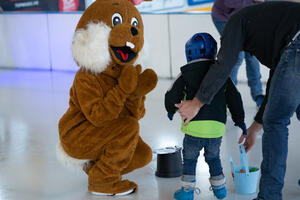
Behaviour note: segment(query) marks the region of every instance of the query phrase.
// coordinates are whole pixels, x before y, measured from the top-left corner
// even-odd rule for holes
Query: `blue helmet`
[[[206,33],[197,33],[194,35],[186,42],[185,47],[186,56],[187,62],[189,62],[196,59],[203,58],[211,59],[215,59],[217,51],[217,44],[215,40],[210,34]]]

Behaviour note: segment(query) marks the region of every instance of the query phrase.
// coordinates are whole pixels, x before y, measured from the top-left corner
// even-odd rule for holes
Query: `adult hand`
[[[244,140],[245,138],[244,146],[247,153],[251,148],[252,148],[255,143],[256,139],[256,137],[258,133],[262,128],[262,124],[259,123],[254,121],[251,126],[247,129],[247,135],[241,135],[238,143],[241,144]]]
[[[184,121],[184,125],[187,125],[191,119],[192,119],[196,116],[200,109],[204,104],[201,102],[195,97],[194,96],[193,100],[187,100],[175,105],[179,110],[177,111],[179,112],[181,116],[183,121]]]

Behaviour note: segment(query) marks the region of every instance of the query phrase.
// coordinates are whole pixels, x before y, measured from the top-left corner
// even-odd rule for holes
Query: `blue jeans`
[[[262,85],[260,80],[261,78],[259,61],[257,60],[255,56],[251,56],[248,52],[240,52],[237,62],[234,68],[233,68],[230,76],[234,83],[237,84],[237,79],[239,67],[240,67],[242,63],[244,58],[245,58],[246,66],[246,73],[248,81],[248,86],[250,87],[251,95],[252,99],[255,101],[256,97],[263,94]],[[225,21],[218,20],[217,18],[213,17],[212,18],[214,24],[220,35],[222,35],[225,26],[227,22]]]
[[[262,146],[263,160],[261,164],[261,175],[259,191],[259,197],[268,200],[282,200],[282,191],[284,184],[284,180],[286,169],[286,163],[288,151],[288,129],[287,127],[290,123],[290,119],[296,111],[299,117],[300,94],[299,90],[300,86],[300,34],[291,44],[285,48],[281,56],[272,78],[269,93],[269,98],[263,116],[263,128],[264,132],[262,140]]]
[[[194,177],[195,179],[197,161],[199,156],[200,151],[204,148],[204,154],[205,160],[209,167],[209,172],[211,176],[217,176],[223,174],[220,157],[220,147],[222,139],[222,137],[216,138],[200,138],[191,136],[186,134],[184,138],[183,145],[183,175],[191,175],[186,177]],[[193,180],[188,180],[191,181],[195,181]]]
[[[299,105],[296,111],[296,115],[299,121],[300,121],[300,105]]]

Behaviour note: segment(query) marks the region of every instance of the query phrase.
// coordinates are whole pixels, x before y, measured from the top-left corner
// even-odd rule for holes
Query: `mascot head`
[[[99,73],[105,70],[106,67],[111,64],[116,64],[122,66],[133,64],[139,56],[139,54],[143,47],[144,41],[144,29],[142,19],[140,14],[133,4],[128,1],[130,0],[97,0],[86,9],[77,25],[72,44],[72,51],[73,57],[79,66],[89,70],[94,73]]]

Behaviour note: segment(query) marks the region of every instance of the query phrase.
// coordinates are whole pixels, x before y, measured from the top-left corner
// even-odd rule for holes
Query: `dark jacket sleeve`
[[[253,0],[224,0],[224,7],[229,8],[236,8],[234,9],[238,10],[244,7],[255,3],[254,2]]]
[[[274,69],[270,70],[266,88],[266,94],[264,98],[263,102],[260,107],[259,110],[256,115],[254,119],[257,122],[261,124],[263,124],[263,116],[266,104],[267,104],[269,96],[270,82],[271,84],[272,77],[274,73]]]
[[[227,81],[227,86],[225,96],[226,94],[226,102],[232,117],[233,122],[234,120],[235,125],[240,127],[243,126],[245,117],[244,109],[242,100],[241,96],[239,92],[230,78]]]
[[[244,27],[244,23],[240,15],[238,11],[238,13],[232,16],[226,25],[224,29],[223,34],[221,40],[221,46],[217,56],[217,61],[210,68],[203,80],[195,96],[203,103],[209,105],[215,95],[219,90],[225,83],[237,61],[239,53],[242,49],[244,42],[245,38]]]
[[[175,113],[177,109],[174,104],[179,103],[183,100],[184,96],[184,92],[185,82],[181,74],[180,74],[178,78],[175,80],[170,89],[166,92],[165,97],[165,107],[168,113],[173,114]]]

